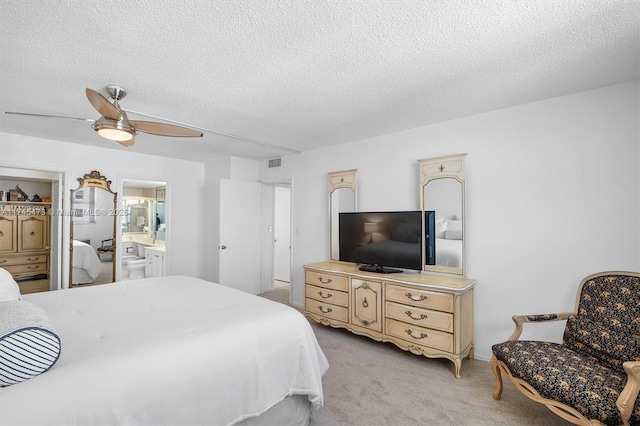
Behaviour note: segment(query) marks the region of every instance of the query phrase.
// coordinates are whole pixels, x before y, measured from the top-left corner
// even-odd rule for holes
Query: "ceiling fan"
[[[133,120],[129,120],[124,110],[120,108],[119,103],[127,94],[125,89],[116,85],[108,85],[105,89],[114,102],[109,101],[102,94],[86,87],[86,95],[90,103],[102,116],[97,120],[61,116],[15,112],[4,112],[8,114],[34,116],[52,118],[60,118],[73,119],[93,122],[92,127],[100,136],[117,142],[124,146],[132,146],[135,141],[135,136],[138,132],[142,132],[161,136],[182,137],[202,137],[203,133],[186,127],[158,122]]]

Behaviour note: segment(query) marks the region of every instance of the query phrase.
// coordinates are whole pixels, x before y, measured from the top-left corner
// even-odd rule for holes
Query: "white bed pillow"
[[[0,301],[6,301],[19,300],[21,299],[21,295],[19,286],[10,273],[4,268],[0,268]]]
[[[436,214],[435,223],[435,237],[438,238],[444,238],[445,232],[447,228],[447,221],[443,216],[437,215]]]
[[[462,221],[458,220],[447,220],[447,226],[444,235],[444,239],[455,240],[462,240]]]
[[[60,339],[53,329],[46,313],[41,307],[33,303],[20,300],[13,300],[0,302],[0,388],[19,383],[43,373],[50,369],[57,361],[60,355],[61,345]]]

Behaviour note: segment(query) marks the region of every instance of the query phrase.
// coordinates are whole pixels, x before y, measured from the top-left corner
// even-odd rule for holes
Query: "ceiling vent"
[[[282,167],[281,166],[281,158],[276,158],[274,159],[270,159],[268,162],[268,168]]]

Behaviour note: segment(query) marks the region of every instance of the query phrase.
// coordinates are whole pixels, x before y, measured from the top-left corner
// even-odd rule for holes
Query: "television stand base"
[[[404,271],[397,269],[386,268],[379,265],[363,265],[361,266],[360,266],[359,270],[369,272],[385,274],[394,273],[400,273]]]

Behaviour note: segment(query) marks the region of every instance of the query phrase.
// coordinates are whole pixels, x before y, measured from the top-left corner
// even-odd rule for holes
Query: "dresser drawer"
[[[42,263],[47,263],[47,255],[43,254],[23,254],[25,255],[4,256],[0,256],[0,267],[15,265],[27,264]]]
[[[451,333],[454,331],[453,322],[453,314],[410,306],[405,305],[392,302],[386,302],[385,306],[386,310],[386,317],[415,325],[423,327],[436,329]]]
[[[348,309],[344,307],[339,306],[328,303],[318,301],[310,298],[306,298],[305,308],[307,312],[320,315],[332,319],[344,322],[348,322]]]
[[[348,293],[338,291],[316,286],[307,283],[305,297],[317,300],[322,302],[329,303],[346,307],[348,306]]]
[[[306,271],[305,278],[306,283],[330,289],[347,292],[348,290],[348,278],[344,276],[341,276],[328,273],[319,273],[311,271]]]
[[[416,326],[402,322],[387,318],[385,322],[386,328],[386,334],[393,336],[418,345],[427,346],[453,353],[453,335],[448,333],[426,328]]]
[[[36,264],[28,264],[18,265],[2,266],[13,275],[26,275],[34,273],[43,273],[47,272],[47,267],[46,263],[40,263]]]
[[[441,293],[432,291],[407,288],[391,285],[387,286],[386,300],[392,301],[413,306],[434,309],[449,312],[453,312],[453,295],[446,293]]]

